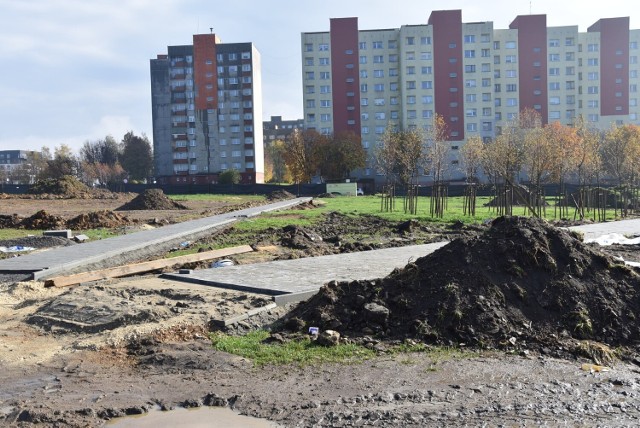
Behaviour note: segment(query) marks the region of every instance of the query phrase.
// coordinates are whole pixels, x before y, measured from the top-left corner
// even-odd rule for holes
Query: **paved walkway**
[[[0,273],[31,273],[34,279],[43,279],[77,267],[105,261],[112,257],[146,248],[160,245],[218,228],[242,219],[256,216],[262,213],[289,208],[311,200],[313,198],[297,198],[293,199],[208,217],[115,237],[71,246],[58,248],[53,251],[38,252],[14,258],[0,260]]]
[[[437,243],[325,256],[208,269],[192,271],[187,274],[174,273],[161,275],[165,278],[219,287],[278,296],[292,294],[302,298],[314,294],[326,283],[332,280],[344,281],[361,280],[370,280],[385,277],[396,268],[404,267],[410,262],[426,255],[447,244],[447,242]],[[283,302],[282,298],[275,298],[276,302]],[[301,300],[293,297],[289,301]]]
[[[609,221],[611,222],[597,223],[570,227],[569,229],[580,231],[584,234],[584,239],[593,239],[611,233],[618,233],[629,237],[640,236],[640,219],[631,219],[631,220]]]

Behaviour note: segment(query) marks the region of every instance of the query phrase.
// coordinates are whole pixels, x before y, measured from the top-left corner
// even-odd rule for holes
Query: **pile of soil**
[[[296,197],[296,196],[285,190],[279,190],[272,192],[265,197],[269,201],[278,201],[292,199]]]
[[[116,209],[117,210],[186,210],[188,207],[172,200],[166,196],[162,190],[157,188],[153,189],[147,189],[132,200]]]
[[[30,194],[41,195],[54,195],[67,198],[81,198],[91,193],[91,189],[81,182],[76,178],[72,176],[63,176],[62,178],[56,179],[50,179],[40,180],[30,187],[29,192]]]
[[[62,246],[77,245],[74,241],[66,238],[54,236],[29,236],[0,241],[0,246],[8,247],[17,246],[30,247],[38,249]]]
[[[67,228],[77,230],[82,230],[98,228],[111,228],[129,225],[134,221],[125,216],[115,212],[107,210],[102,210],[79,215],[68,221],[67,222]]]
[[[32,216],[25,218],[20,221],[19,227],[26,229],[39,229],[43,230],[50,229],[66,229],[66,220],[59,216],[49,214],[44,210],[40,210]]]
[[[0,229],[7,228],[18,228],[22,220],[18,215],[14,214],[10,215],[0,215]]]
[[[386,278],[373,281],[334,282],[323,287],[319,293],[292,311],[283,324],[290,330],[304,330],[310,326],[336,330],[351,337],[374,335],[386,339],[416,339],[429,343],[470,345],[483,348],[557,343],[562,339],[588,339],[619,346],[630,345],[640,337],[640,326],[635,316],[640,310],[640,275],[609,256],[583,243],[568,231],[554,227],[539,218],[499,217],[485,232],[474,237],[461,237],[431,254],[395,271]]]

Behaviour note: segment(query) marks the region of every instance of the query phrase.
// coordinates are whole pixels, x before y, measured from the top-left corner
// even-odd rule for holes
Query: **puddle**
[[[164,426],[179,426],[182,428],[249,428],[276,428],[280,426],[273,422],[263,419],[240,415],[228,408],[224,407],[201,407],[192,409],[178,408],[168,411],[153,410],[146,414],[113,419],[105,425],[110,428],[125,428],[129,427],[134,428],[140,428]]]

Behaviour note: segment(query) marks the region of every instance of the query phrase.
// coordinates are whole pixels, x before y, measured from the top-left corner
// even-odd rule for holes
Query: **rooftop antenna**
[[[210,31],[212,35],[213,33],[213,27],[210,27]]]

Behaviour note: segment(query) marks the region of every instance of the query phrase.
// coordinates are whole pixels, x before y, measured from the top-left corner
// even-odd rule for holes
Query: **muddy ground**
[[[264,310],[257,316],[230,326],[231,332],[243,332],[275,321],[294,308],[271,308],[265,296],[178,284],[149,275],[63,289],[46,289],[39,282],[17,282],[18,278],[5,277],[0,284],[0,363],[2,367],[0,397],[0,426],[97,426],[117,416],[143,413],[153,408],[169,409],[178,406],[228,406],[244,414],[266,418],[285,426],[388,426],[499,425],[516,426],[529,425],[632,426],[640,415],[640,362],[629,348],[624,359],[607,359],[610,371],[581,370],[584,363],[594,363],[594,356],[575,352],[582,339],[571,334],[563,340],[535,342],[535,346],[512,346],[506,334],[506,346],[500,346],[501,335],[490,348],[467,340],[455,353],[391,353],[390,348],[402,338],[376,334],[375,327],[350,333],[355,337],[366,337],[366,345],[378,350],[378,356],[361,364],[326,364],[308,367],[286,366],[256,368],[247,360],[211,349],[206,333],[221,328],[221,321],[260,307]],[[249,243],[265,250],[233,258],[238,263],[313,256],[462,238],[471,244],[487,228],[455,225],[440,227],[418,223],[395,224],[368,217],[355,219],[333,213],[325,216],[324,222],[315,228],[286,227],[247,237],[232,228],[201,241],[205,245]],[[46,200],[46,211],[69,219],[96,209],[114,210],[133,199],[133,194],[114,200],[94,199]],[[196,206],[186,201],[189,210],[134,210],[125,212],[143,222],[156,218],[171,222],[229,207]],[[29,217],[42,208],[43,200],[12,200],[10,214],[3,206],[2,213]],[[457,344],[470,337],[467,329],[456,328],[439,342]],[[628,260],[640,261],[636,248],[617,246],[607,250]],[[452,293],[453,302],[463,296]]]

